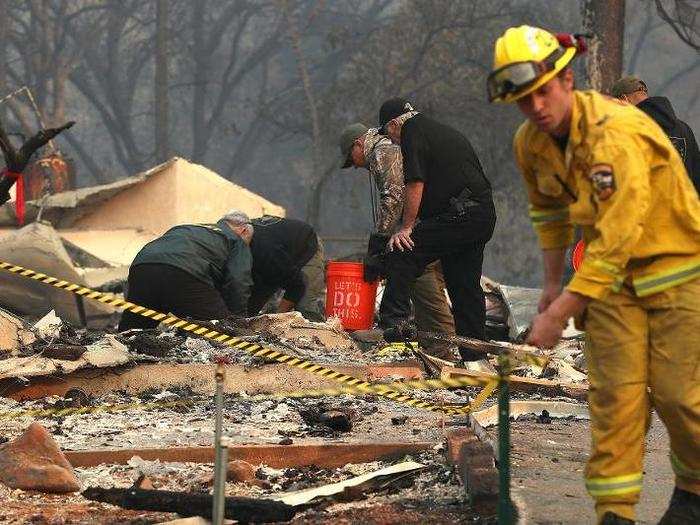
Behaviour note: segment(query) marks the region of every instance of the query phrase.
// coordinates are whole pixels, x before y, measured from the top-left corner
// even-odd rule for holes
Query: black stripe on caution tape
[[[350,387],[366,388],[368,393],[375,394],[412,407],[451,414],[462,413],[457,410],[414,398],[398,391],[375,385],[360,379],[303,359],[222,333],[179,318],[171,314],[165,314],[122,299],[113,294],[100,292],[23,267],[0,261],[0,268],[14,274],[43,283],[110,306],[155,320],[172,327],[187,331],[224,345],[245,351],[254,356],[285,364],[343,384]]]

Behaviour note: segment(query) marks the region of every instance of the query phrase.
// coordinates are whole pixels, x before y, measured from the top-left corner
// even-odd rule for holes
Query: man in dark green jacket
[[[134,303],[157,311],[200,320],[219,319],[233,315],[245,316],[252,283],[251,271],[252,258],[249,246],[253,233],[253,228],[247,215],[238,211],[231,211],[215,224],[202,224],[182,225],[171,228],[162,236],[147,244],[137,255],[129,270],[127,300]],[[154,328],[159,322],[136,314],[125,312],[119,325],[119,331],[135,328]]]

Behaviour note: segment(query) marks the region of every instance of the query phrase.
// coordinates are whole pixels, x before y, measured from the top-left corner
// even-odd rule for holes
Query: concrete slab
[[[70,389],[77,388],[90,395],[99,396],[111,391],[122,390],[132,394],[147,390],[187,386],[197,393],[210,393],[214,391],[214,365],[197,364],[158,363],[137,365],[131,368],[113,368],[108,370],[83,372],[79,371],[59,377],[51,376],[35,377],[27,386],[7,381],[0,383],[5,396],[19,401],[37,399],[53,395],[63,396]],[[229,393],[245,391],[250,394],[278,392],[283,384],[285,391],[324,388],[337,386],[337,382],[317,376],[305,371],[280,364],[273,364],[247,369],[242,365],[226,365],[225,391]],[[422,369],[416,364],[390,364],[363,366],[333,366],[337,371],[367,380],[376,380],[389,377],[419,379],[423,377]]]
[[[587,405],[567,402],[555,401],[518,401],[510,400],[510,417],[516,419],[521,416],[530,414],[537,415],[546,410],[551,418],[560,418],[573,417],[576,419],[590,419],[589,411]],[[486,427],[496,425],[498,421],[498,406],[494,405],[489,408],[472,413],[471,415],[481,426]]]
[[[289,445],[238,445],[227,448],[229,461],[242,460],[254,465],[264,464],[274,468],[284,468],[314,465],[323,468],[334,468],[341,467],[349,463],[360,463],[383,460],[389,460],[431,449],[437,444],[430,442],[400,443],[376,443],[293,444]],[[160,449],[111,449],[63,452],[73,467],[91,467],[103,464],[126,464],[134,455],[148,461],[213,463],[215,456],[214,447],[173,447]]]
[[[521,523],[581,525],[595,523],[593,502],[586,492],[583,476],[590,447],[589,421],[553,420],[551,424],[542,424],[536,421],[527,420],[511,423],[511,457],[512,491],[522,517]],[[637,511],[638,524],[655,524],[662,516],[668,504],[673,486],[674,475],[668,458],[669,444],[667,433],[658,417],[654,414],[646,442],[644,469],[644,485]],[[493,428],[488,430],[495,438],[498,428]]]

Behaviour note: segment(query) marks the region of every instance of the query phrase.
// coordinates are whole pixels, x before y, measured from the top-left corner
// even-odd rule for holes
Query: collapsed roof
[[[59,193],[40,200],[27,202],[26,217],[29,222],[39,218],[50,223],[64,239],[112,265],[129,265],[142,246],[174,225],[186,223],[214,222],[231,209],[238,209],[253,217],[267,214],[285,216],[285,209],[252,192],[225,179],[205,167],[176,157],[145,172],[108,184]],[[14,227],[16,220],[13,202],[0,207],[0,226]]]

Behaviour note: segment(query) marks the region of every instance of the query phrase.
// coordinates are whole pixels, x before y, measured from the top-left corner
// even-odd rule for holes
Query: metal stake
[[[222,363],[218,363],[215,375],[216,388],[215,403],[215,464],[214,483],[212,521],[214,525],[223,525],[225,504],[226,464],[228,452],[226,447],[222,446],[223,389],[225,374],[225,369]]]
[[[508,376],[510,372],[510,365],[507,358],[500,359],[499,375],[498,410],[498,459],[499,481],[498,522],[499,525],[512,525],[513,521],[510,493],[510,430],[509,387]]]

